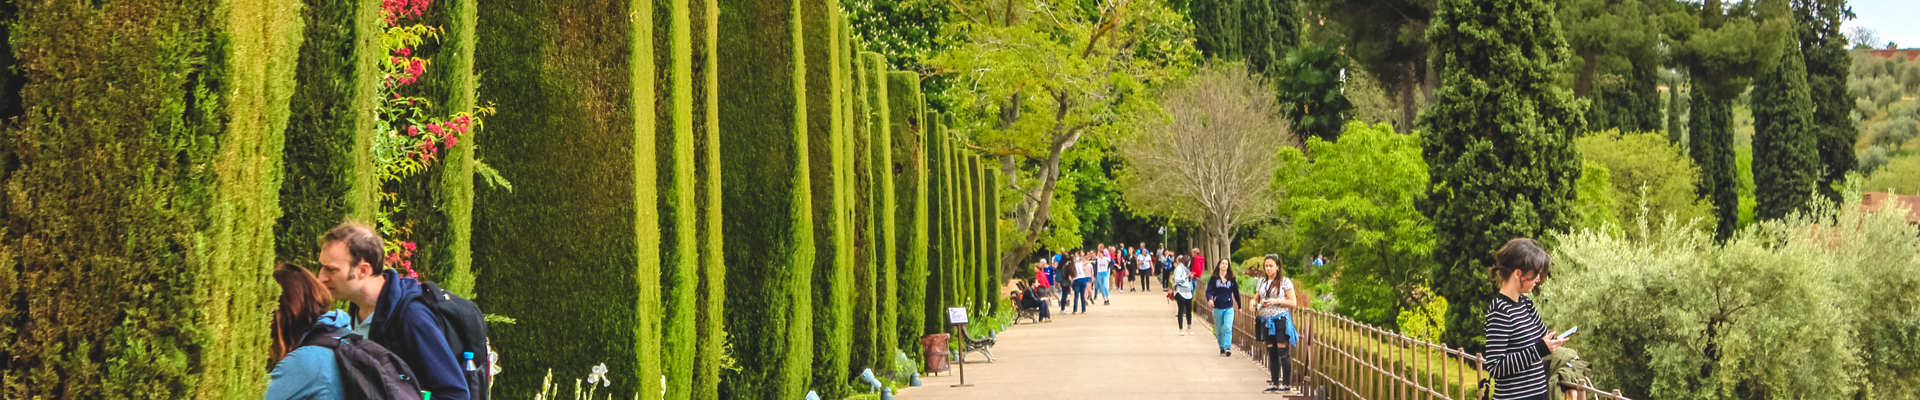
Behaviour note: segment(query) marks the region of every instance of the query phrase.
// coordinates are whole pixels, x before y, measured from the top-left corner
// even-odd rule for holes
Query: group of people
[[[283,263],[276,266],[273,277],[280,287],[279,305],[272,316],[269,381],[265,400],[336,400],[349,398],[342,376],[350,372],[336,353],[343,346],[377,347],[396,356],[411,373],[406,375],[434,400],[465,400],[485,397],[484,373],[477,371],[472,352],[456,356],[436,318],[435,311],[422,301],[423,286],[420,280],[384,266],[387,252],[379,234],[366,226],[349,222],[331,229],[320,240],[318,273],[294,264]],[[345,301],[346,310],[329,309],[336,300]]]
[[[1175,257],[1173,252],[1165,249],[1152,250],[1142,243],[1137,246],[1108,246],[1102,243],[1091,249],[1071,251],[1044,258],[1034,264],[1034,283],[1029,286],[1030,294],[1022,296],[1023,307],[1046,307],[1056,301],[1060,311],[1072,314],[1084,313],[1094,300],[1109,306],[1115,286],[1124,291],[1134,291],[1129,282],[1138,282],[1140,292],[1152,291],[1156,279],[1163,288],[1171,288],[1170,278],[1176,267],[1184,267],[1186,256]],[[1199,250],[1194,249],[1193,254],[1198,258]]]

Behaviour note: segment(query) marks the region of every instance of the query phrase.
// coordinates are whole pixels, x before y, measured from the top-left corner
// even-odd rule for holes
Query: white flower
[[[600,383],[604,387],[610,386],[611,382],[609,378],[606,376],[608,369],[604,363],[602,363],[593,367],[588,377],[587,381],[589,384]]]

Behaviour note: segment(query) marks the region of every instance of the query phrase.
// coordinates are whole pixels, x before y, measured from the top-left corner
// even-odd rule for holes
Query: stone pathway
[[[1157,290],[1152,292],[1115,293],[1111,306],[1095,302],[1085,314],[1059,315],[1057,305],[1053,322],[1038,324],[1023,323],[999,334],[993,351],[995,362],[987,364],[979,353],[969,355],[965,379],[972,387],[950,388],[959,381],[957,373],[923,378],[924,386],[904,389],[898,397],[903,400],[972,399],[1012,400],[1017,399],[1210,399],[1256,399],[1279,400],[1287,397],[1263,393],[1267,372],[1244,353],[1236,352],[1233,357],[1217,356],[1217,344],[1206,321],[1211,317],[1204,309],[1193,316],[1200,325],[1191,336],[1180,336],[1172,317],[1176,307]]]

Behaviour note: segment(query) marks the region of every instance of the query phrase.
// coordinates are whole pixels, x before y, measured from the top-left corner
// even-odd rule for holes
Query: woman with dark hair
[[[281,288],[278,307],[272,315],[270,357],[273,364],[264,400],[332,400],[343,399],[345,395],[333,350],[319,346],[301,346],[312,335],[338,335],[346,330],[348,319],[344,312],[327,310],[333,300],[329,291],[306,268],[281,262],[272,275]]]
[[[1221,356],[1231,356],[1233,317],[1234,310],[1241,305],[1239,298],[1240,289],[1230,260],[1223,258],[1219,262],[1214,274],[1209,279],[1205,294],[1212,307],[1214,328],[1219,344]]]
[[[1191,335],[1194,290],[1196,285],[1190,275],[1187,261],[1183,255],[1177,263],[1172,277],[1173,281],[1170,299],[1175,303],[1177,308],[1175,316],[1177,328],[1181,331],[1180,336]]]
[[[1533,239],[1517,238],[1505,243],[1496,254],[1492,273],[1499,282],[1499,292],[1492,297],[1486,320],[1487,368],[1494,386],[1492,398],[1496,400],[1544,400],[1549,398],[1545,357],[1562,345],[1567,339],[1558,339],[1544,327],[1531,300],[1527,295],[1549,274],[1550,260],[1546,252]]]
[[[1290,309],[1297,306],[1293,282],[1285,276],[1284,270],[1279,267],[1278,255],[1268,254],[1263,261],[1263,275],[1258,287],[1255,305],[1259,321],[1255,326],[1267,348],[1267,362],[1271,378],[1267,392],[1288,391],[1285,384],[1291,373],[1290,346],[1295,343],[1297,335],[1291,320]]]

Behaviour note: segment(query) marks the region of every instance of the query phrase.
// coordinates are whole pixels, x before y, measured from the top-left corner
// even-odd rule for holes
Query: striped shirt
[[[1538,396],[1544,397],[1548,391],[1547,371],[1543,358],[1550,352],[1542,338],[1547,332],[1538,315],[1530,298],[1524,295],[1516,302],[1501,294],[1495,293],[1488,311],[1486,329],[1487,347],[1486,352],[1487,367],[1495,387],[1492,399],[1497,400],[1523,399]]]

